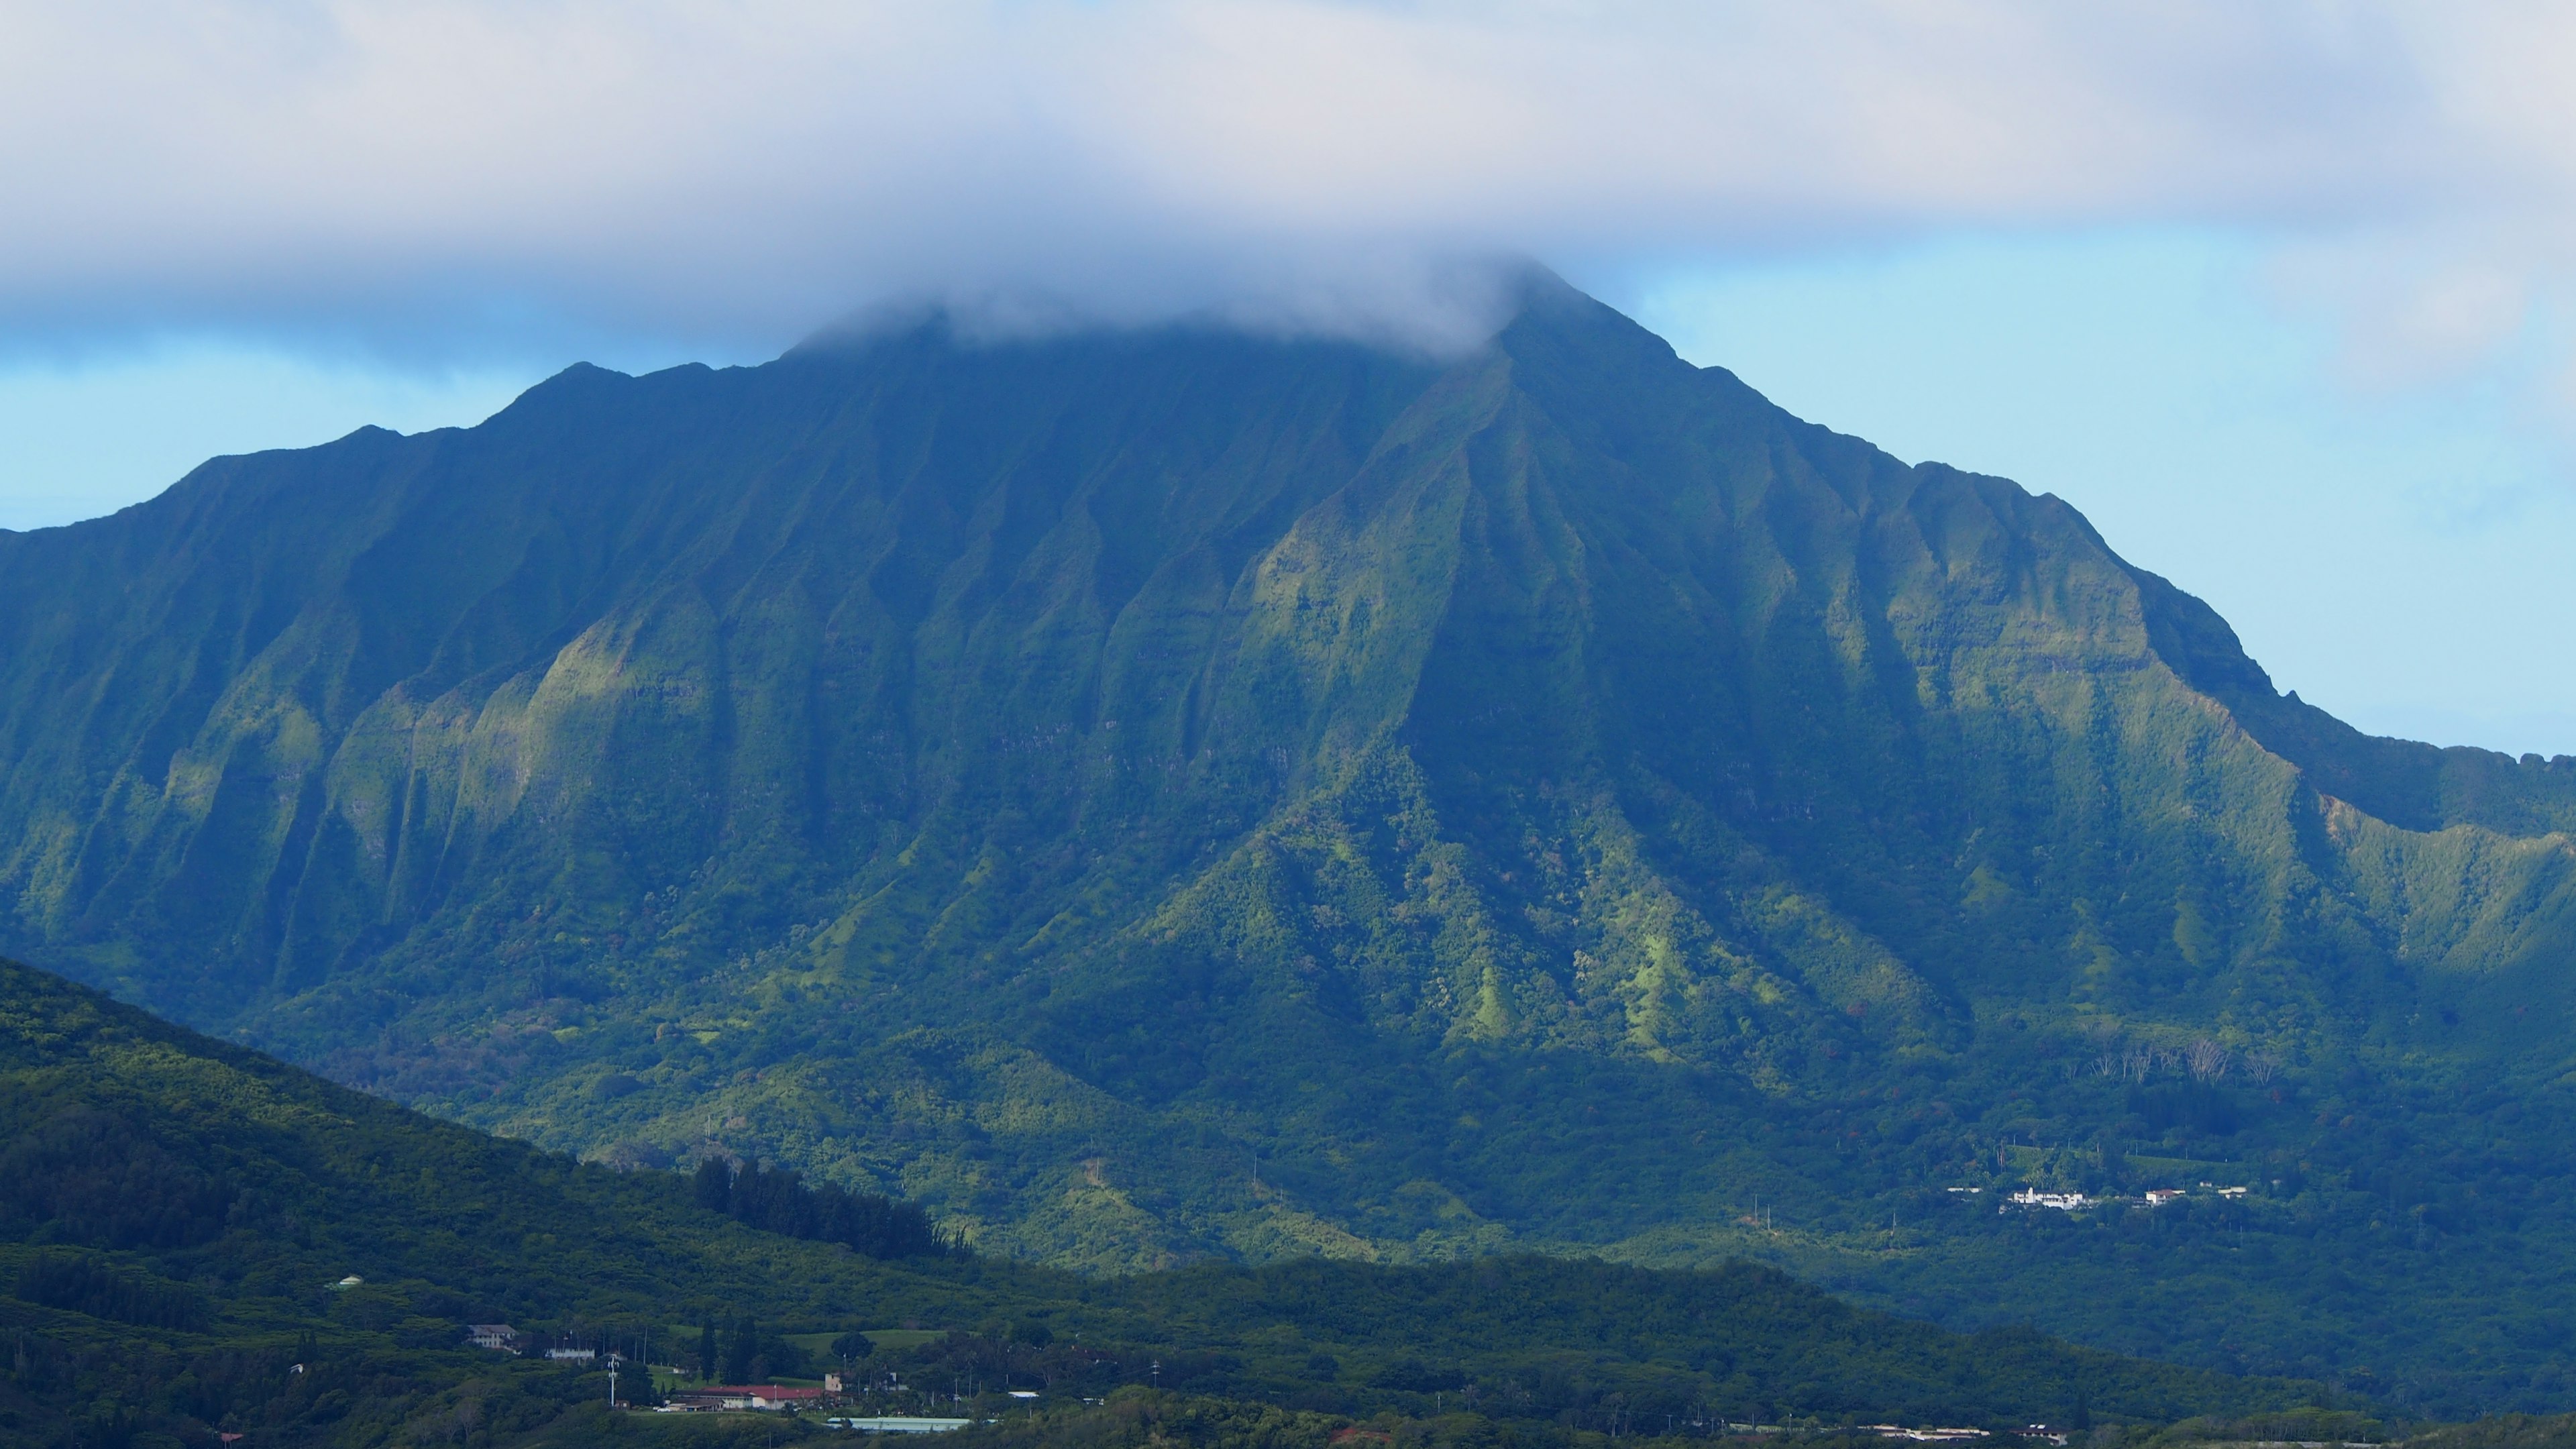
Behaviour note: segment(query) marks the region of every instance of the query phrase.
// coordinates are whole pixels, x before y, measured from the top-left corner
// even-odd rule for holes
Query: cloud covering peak
[[[1452,341],[1491,321],[1490,257],[1598,263],[1887,239],[1944,230],[2175,222],[2262,227],[2408,260],[2397,296],[2368,268],[2389,337],[2478,335],[2545,278],[2570,236],[2576,19],[2549,5],[2040,4],[2035,0],[1850,0],[1806,5],[1294,0],[960,0],[928,6],[848,0],[517,0],[105,0],[78,7],[0,0],[0,331],[21,337],[167,327],[307,330],[450,348],[563,328],[772,347],[850,311],[899,300],[939,301],[1001,319],[1133,320],[1195,311],[1280,327]]]

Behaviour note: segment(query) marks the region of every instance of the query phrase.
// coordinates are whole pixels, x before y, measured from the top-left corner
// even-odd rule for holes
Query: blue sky
[[[2373,730],[2522,751],[2576,752],[2576,682],[2564,564],[2576,539],[2576,337],[2560,318],[2576,251],[2576,12],[2525,4],[2261,6],[2194,0],[2068,6],[2031,0],[963,0],[937,7],[761,0],[720,7],[461,0],[0,4],[0,435],[0,528],[64,523],[149,496],[209,454],[320,442],[366,422],[408,430],[474,422],[561,365],[755,361],[854,311],[932,301],[1004,330],[1214,315],[1257,328],[1456,348],[1495,321],[1500,258],[1533,255],[1796,411],[1896,452],[2009,476],[2079,504],[2123,554],[2213,601],[2281,684]]]
[[[266,339],[199,336],[136,342],[83,358],[23,357],[0,367],[0,528],[35,529],[96,516],[153,496],[210,456],[323,443],[368,423],[408,432],[481,421],[529,384],[535,363],[429,370],[344,355],[300,355]]]

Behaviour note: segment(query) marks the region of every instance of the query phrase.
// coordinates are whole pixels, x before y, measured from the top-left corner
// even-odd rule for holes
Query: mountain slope
[[[1338,1413],[1418,1411],[1473,1385],[1494,1417],[1594,1429],[1652,1411],[2022,1422],[2082,1402],[2124,1422],[2291,1406],[2316,1387],[2252,1382],[2069,1348],[2025,1332],[1970,1338],[1852,1308],[1764,1269],[1681,1274],[1529,1259],[1412,1270],[1308,1263],[1091,1282],[1049,1270],[931,1258],[876,1264],[837,1247],[752,1232],[693,1206],[676,1175],[611,1173],[431,1120],[168,1025],[20,965],[0,965],[0,1326],[11,1352],[0,1382],[0,1437],[14,1444],[211,1443],[218,1430],[261,1444],[632,1440],[640,1426],[600,1419],[605,1374],[465,1347],[465,1322],[511,1319],[543,1348],[563,1338],[684,1363],[696,1356],[686,1326],[752,1316],[772,1329],[763,1367],[796,1373],[789,1331],[928,1323],[927,1341],[880,1364],[924,1388],[984,1386],[986,1414],[1025,1408],[998,1390],[1037,1383],[1058,1406],[1126,1384],[1154,1384]]]
[[[407,1100],[552,1145],[651,1164],[725,1145],[926,1198],[992,1250],[1098,1266],[1319,1254],[1414,1258],[1571,1243],[1663,1263],[1759,1252],[1962,1323],[2015,1314],[2104,1343],[2305,1374],[2393,1374],[2426,1404],[2556,1406],[2576,1390],[2551,1304],[2576,1256],[2564,1191],[2574,764],[2367,740],[2274,689],[2209,609],[2121,560],[2062,502],[1806,426],[1590,301],[1543,280],[1492,346],[1447,363],[1187,331],[968,346],[937,325],[724,372],[564,373],[480,428],[214,462],[150,504],[77,528],[0,537],[0,888],[19,952]],[[2040,1224],[1981,1208],[2010,1186],[2189,1187],[2207,1180],[2257,1194],[2167,1215]],[[2389,1331],[2370,1298],[2407,1303],[2410,1330]]]
[[[604,1376],[467,1348],[464,1323],[512,1320],[532,1331],[636,1343],[656,1326],[742,1310],[815,1316],[858,1311],[969,1313],[995,1296],[971,1269],[926,1274],[882,1267],[833,1247],[754,1234],[687,1205],[684,1185],[663,1175],[623,1176],[428,1119],[235,1047],[208,1040],[14,963],[0,962],[0,1324],[12,1351],[0,1385],[0,1438],[22,1444],[208,1443],[217,1428],[267,1444],[376,1443],[398,1430],[417,1438],[541,1428],[604,1399]]]

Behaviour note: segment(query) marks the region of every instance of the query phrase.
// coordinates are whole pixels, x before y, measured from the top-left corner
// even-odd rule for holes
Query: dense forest
[[[1540,1437],[1631,1434],[1658,1417],[1719,1433],[1727,1419],[1826,1425],[1892,1417],[2008,1426],[2073,1415],[2136,1425],[2341,1402],[2321,1384],[2238,1378],[2081,1349],[2021,1328],[1969,1336],[1849,1305],[1766,1267],[1671,1271],[1527,1255],[1412,1267],[1311,1260],[1098,1278],[951,1252],[934,1229],[917,1255],[888,1257],[754,1221],[823,1232],[853,1197],[719,1158],[697,1175],[586,1164],[433,1120],[167,1024],[35,970],[0,963],[0,1154],[19,1166],[0,1228],[0,1440],[57,1445],[209,1444],[218,1431],[265,1445],[514,1442],[517,1436],[612,1434],[599,1367],[468,1348],[467,1324],[510,1323],[533,1355],[556,1345],[608,1349],[705,1372],[888,1374],[915,1396],[981,1397],[1020,1413],[1024,1388],[1049,1412],[1126,1388],[1311,1415],[1431,1420],[1458,1407]],[[897,1204],[886,1220],[917,1223],[918,1207]]]
[[[726,1215],[761,1231],[844,1245],[870,1257],[882,1259],[965,1254],[963,1241],[936,1229],[922,1206],[876,1194],[853,1193],[832,1184],[807,1184],[795,1170],[765,1168],[755,1159],[740,1161],[711,1153],[702,1160],[692,1178],[697,1206]]]

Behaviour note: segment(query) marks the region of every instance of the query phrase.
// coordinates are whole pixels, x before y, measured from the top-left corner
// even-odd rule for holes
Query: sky
[[[2282,686],[2374,731],[2521,751],[2576,753],[2576,646],[2566,560],[2576,556],[2576,330],[2565,312],[2576,233],[2576,13],[2552,5],[1828,0],[1797,4],[1398,0],[732,0],[218,0],[0,4],[0,520],[0,528],[55,526],[145,499],[210,454],[316,443],[368,423],[410,430],[475,422],[562,365],[754,361],[871,309],[934,302],[997,332],[1197,317],[1444,352],[1474,345],[1498,320],[1511,259],[1533,257],[1799,413],[1897,453],[2003,475],[2077,503],[2121,553],[2212,601]]]

